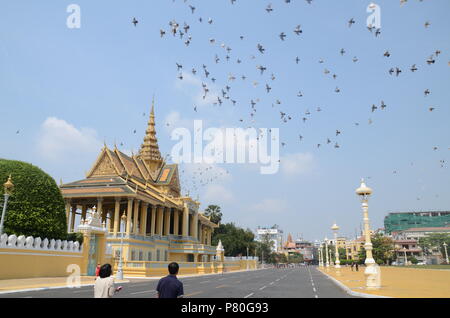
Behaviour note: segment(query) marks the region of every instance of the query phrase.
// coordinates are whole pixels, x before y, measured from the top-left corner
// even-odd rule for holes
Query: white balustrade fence
[[[50,240],[46,238],[43,241],[40,237],[34,238],[31,236],[25,237],[23,234],[18,237],[14,234],[9,236],[5,233],[0,236],[0,248],[23,249],[41,250],[50,251],[61,251],[81,253],[82,249],[78,241],[56,240],[52,239]]]

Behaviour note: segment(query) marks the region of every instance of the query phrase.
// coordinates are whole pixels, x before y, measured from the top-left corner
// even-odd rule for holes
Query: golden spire
[[[149,120],[148,125],[144,139],[144,141],[139,152],[140,155],[143,160],[152,171],[159,167],[162,162],[163,162],[157,141],[156,134],[155,126],[154,105],[154,98],[153,96],[151,112]]]
[[[287,240],[288,244],[289,243],[293,242],[293,240],[291,235],[289,232]]]

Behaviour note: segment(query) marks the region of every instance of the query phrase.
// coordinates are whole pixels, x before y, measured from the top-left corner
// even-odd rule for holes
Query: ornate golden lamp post
[[[404,252],[404,265],[406,266],[408,265],[407,256],[407,249],[405,247],[401,250]]]
[[[448,256],[447,247],[447,243],[443,242],[445,243],[441,245],[444,245],[445,255],[445,263],[449,264],[448,263]]]
[[[14,185],[11,180],[11,174],[8,178],[7,182],[4,185],[4,201],[1,219],[0,224],[0,235],[4,234],[3,233],[3,230],[5,217],[7,206],[8,201],[9,197],[12,193],[14,186]]]
[[[340,267],[340,262],[338,249],[337,240],[337,232],[339,229],[339,227],[336,223],[332,225],[331,229],[332,229],[334,233],[335,245],[335,268],[339,269]]]
[[[323,258],[322,251],[323,245],[321,242],[319,248],[319,254],[318,252],[319,258],[319,267],[323,267],[324,266],[323,262]]]
[[[120,252],[120,256],[116,277],[119,280],[123,280],[123,242],[125,227],[125,223],[127,218],[124,211],[123,215],[122,213],[121,221],[121,225],[122,231],[121,235]]]
[[[447,244],[445,241],[443,244],[445,250],[446,260],[446,264],[449,264],[449,261],[447,249]]]
[[[328,239],[326,238],[324,239],[325,243],[325,247],[326,261],[326,268],[328,269],[330,266],[328,251]]]
[[[366,285],[367,289],[378,289],[381,284],[380,276],[381,278],[379,267],[373,258],[372,251],[371,235],[370,230],[368,212],[368,201],[369,197],[372,193],[372,189],[367,186],[362,178],[360,187],[356,189],[356,194],[361,197],[363,214],[364,223],[364,227],[365,243],[364,247],[366,251],[366,255],[365,264],[366,265],[365,274],[367,276]]]

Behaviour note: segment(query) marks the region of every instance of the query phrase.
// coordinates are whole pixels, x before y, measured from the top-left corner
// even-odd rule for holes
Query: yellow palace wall
[[[39,277],[68,277],[72,272],[67,271],[69,265],[74,264],[80,266],[81,275],[85,274],[85,268],[86,264],[85,255],[78,252],[73,253],[62,251],[44,251],[21,249],[2,248],[0,251],[0,279],[13,279]],[[186,262],[182,260],[178,261],[172,258],[182,258],[183,254],[172,254],[170,261],[133,261],[123,263],[123,271],[125,276],[134,277],[158,277],[168,275],[167,266],[171,260],[179,262],[180,268],[179,275],[189,275],[204,274],[228,272],[247,269],[247,260],[242,260],[219,262]],[[115,272],[117,271],[118,262],[111,258],[104,257],[104,260],[112,264]],[[257,261],[253,260],[248,260],[248,269],[257,269]]]
[[[259,268],[256,260],[235,260],[237,261],[213,262],[200,263],[198,262],[178,262],[180,267],[179,271],[179,275],[189,275],[206,274],[228,272],[250,269],[250,270]],[[123,272],[125,276],[134,277],[156,277],[165,276],[169,273],[167,267],[170,262],[138,261],[134,261],[132,262],[123,262]],[[114,271],[117,271],[118,262],[114,262]],[[247,268],[247,262],[249,263]]]
[[[68,266],[72,263],[81,267],[83,259],[81,253],[73,253],[53,251],[42,251],[22,249],[0,248],[0,279],[14,279],[21,278],[44,277],[49,277],[68,276],[70,273],[66,271]]]

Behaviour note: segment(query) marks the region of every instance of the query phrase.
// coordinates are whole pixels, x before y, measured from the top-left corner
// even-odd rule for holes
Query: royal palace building
[[[60,188],[66,203],[66,215],[70,233],[76,231],[75,220],[80,219],[80,225],[86,224],[86,215],[96,211],[101,217],[106,234],[106,243],[112,250],[112,254],[118,259],[122,247],[124,261],[167,261],[190,262],[209,262],[216,253],[216,248],[211,245],[211,236],[217,225],[199,211],[200,203],[187,196],[181,196],[178,168],[178,164],[167,164],[161,155],[157,141],[155,127],[154,105],[153,103],[145,136],[138,154],[130,156],[120,151],[115,145],[113,150],[104,146],[85,179],[61,185]]]

